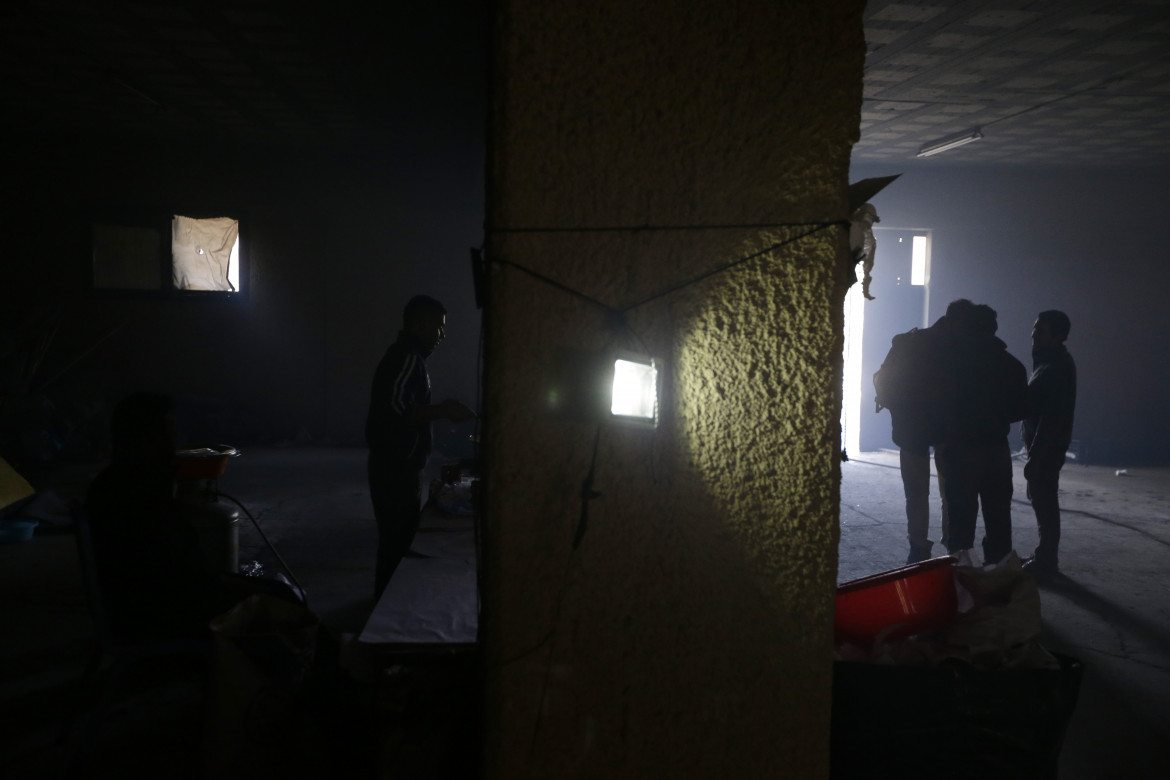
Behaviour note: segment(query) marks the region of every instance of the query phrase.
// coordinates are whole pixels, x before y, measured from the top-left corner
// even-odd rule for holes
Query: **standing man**
[[[1013,471],[1008,434],[1012,423],[1023,419],[1027,411],[1027,373],[1024,365],[1007,352],[1004,342],[995,337],[997,326],[995,310],[981,303],[956,321],[951,344],[955,379],[946,441],[936,448],[936,460],[947,502],[949,518],[948,552],[954,553],[974,547],[977,518],[981,510],[984,522],[983,561],[988,564],[997,563],[1012,550],[1011,501],[1013,490]]]
[[[1028,457],[1024,470],[1028,495],[1036,517],[1039,534],[1039,543],[1033,556],[1025,560],[1024,567],[1038,577],[1050,577],[1058,572],[1058,547],[1060,535],[1060,511],[1058,501],[1059,476],[1071,440],[1076,394],[1076,367],[1064,343],[1070,331],[1070,318],[1060,310],[1046,310],[1038,315],[1032,331],[1033,372],[1028,384],[1029,409],[1021,427]]]
[[[400,561],[409,550],[419,524],[421,511],[421,473],[427,462],[432,446],[431,421],[438,419],[461,421],[476,417],[471,409],[454,399],[431,404],[430,380],[424,361],[445,337],[446,311],[440,301],[418,294],[407,303],[403,312],[403,328],[378,365],[373,381],[365,434],[369,449],[368,480],[379,536],[375,580],[375,598],[380,597]]]
[[[953,322],[975,307],[968,299],[958,299],[950,304],[945,315],[929,328],[913,330],[893,337],[891,347],[880,369],[874,376],[876,412],[888,407],[891,415],[892,439],[899,448],[899,466],[905,494],[909,552],[906,563],[911,564],[931,558],[933,541],[929,539],[931,446],[940,443],[945,437],[947,423],[945,406],[952,394],[949,364],[949,333]],[[949,520],[943,475],[939,473],[939,489],[942,500],[942,542],[945,547],[949,539]]]

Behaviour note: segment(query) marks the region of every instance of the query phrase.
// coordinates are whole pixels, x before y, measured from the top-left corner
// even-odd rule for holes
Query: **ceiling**
[[[1170,163],[1170,0],[1138,0],[1106,2],[1095,0],[935,0],[919,3],[870,0],[864,13],[867,50],[860,143],[854,147],[853,160],[865,163],[913,161],[922,145],[980,128],[984,138],[925,159],[921,163],[1023,164],[1069,166],[1102,165],[1130,166]]]
[[[438,132],[471,101],[480,112],[482,85],[475,80],[480,68],[467,69],[468,50],[482,49],[480,27],[468,0],[430,0],[426,3],[381,3],[344,0],[11,0],[0,4],[0,97],[9,115],[0,132],[30,136],[53,134],[147,138],[166,141],[298,144],[364,143],[401,131],[425,136]]]
[[[482,143],[484,3],[467,0],[433,0],[427,3],[376,3],[357,0],[11,0],[0,5],[0,96],[8,116],[0,132],[31,137],[53,134],[158,138],[165,141],[227,140],[232,143],[351,144],[401,135]],[[924,3],[869,1],[865,13],[867,53],[861,135],[852,157],[858,162],[907,164],[925,143],[979,128],[984,138],[921,163],[1116,165],[1170,164],[1170,0],[934,0]]]

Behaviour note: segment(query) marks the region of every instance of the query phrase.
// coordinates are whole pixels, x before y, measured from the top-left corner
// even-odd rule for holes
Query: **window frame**
[[[238,209],[228,208],[218,210],[173,208],[164,211],[159,209],[124,208],[118,209],[91,210],[84,226],[85,236],[85,285],[88,294],[94,298],[160,300],[247,301],[250,297],[250,254],[246,239],[249,221],[247,215]],[[236,220],[238,232],[239,289],[234,291],[202,290],[186,290],[175,288],[173,281],[172,222],[175,215],[198,219],[208,219],[226,216]],[[132,229],[144,229],[156,231],[159,237],[157,262],[158,288],[140,288],[100,286],[97,282],[95,228],[100,225]]]

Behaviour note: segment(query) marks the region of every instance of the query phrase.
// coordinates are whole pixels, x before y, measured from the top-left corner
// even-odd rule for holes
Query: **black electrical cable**
[[[306,608],[308,604],[307,593],[301,585],[292,570],[283,558],[277,551],[261,528],[257,520],[239,500],[227,494],[216,490],[213,494],[218,498],[226,498],[240,507],[248,517],[268,548],[276,558],[294,585],[300,592]]]
[[[517,263],[501,258],[495,258],[492,262],[512,267],[546,284],[610,312],[618,312],[614,308],[584,293]]]
[[[764,229],[786,227],[805,227],[823,224],[820,222],[800,221],[802,222],[748,223],[716,224],[708,225],[697,224],[677,225],[650,225],[576,226],[559,227],[543,226],[532,226],[505,228],[494,228],[485,226],[485,231],[492,234],[577,233],[647,232],[676,232],[749,229]]]
[[[601,494],[593,489],[596,472],[596,466],[602,425],[598,423],[596,427],[593,449],[589,471],[582,484],[580,496],[581,500],[581,511],[572,544],[572,550],[577,550],[587,530],[589,505],[592,500],[598,498]]]
[[[774,244],[762,250],[754,252],[728,264],[703,273],[620,309],[609,305],[578,290],[513,261],[501,258],[491,258],[489,261],[514,268],[542,282],[600,308],[613,315],[623,315],[646,304],[703,281],[711,277],[735,268],[744,263],[772,252],[784,246],[832,226],[850,226],[849,222],[845,220],[836,221],[795,223],[786,226],[810,226],[809,230]],[[597,228],[592,230],[632,230],[635,228]],[[543,232],[556,232],[549,228]],[[567,228],[563,230],[587,230]],[[779,224],[766,227],[784,226]],[[538,232],[534,227],[531,232]],[[665,227],[661,230],[673,229]]]
[[[535,652],[553,640],[560,617],[567,588],[570,565],[587,529],[589,503],[602,494],[593,489],[602,424],[599,422],[596,427],[593,450],[589,472],[582,484],[581,493],[581,511],[570,551],[566,556],[549,631],[533,646],[501,663],[501,667],[507,664],[513,663]],[[530,747],[530,755],[535,748],[536,740],[543,723],[543,713],[551,675],[556,647],[551,644],[545,665],[543,678],[541,683],[538,710]]]
[[[745,256],[727,265],[714,269],[625,307],[621,311],[625,313],[680,290],[698,283],[718,274],[728,271],[744,263],[770,253],[788,244],[792,243],[826,228],[837,225],[847,226],[851,223],[846,221],[823,222],[798,235],[776,243],[764,249]]]

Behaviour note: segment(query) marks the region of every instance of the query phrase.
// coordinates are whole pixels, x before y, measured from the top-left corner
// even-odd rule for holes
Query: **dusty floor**
[[[1170,777],[1170,581],[1166,564],[1170,549],[1170,469],[1131,469],[1119,476],[1115,467],[1068,465],[1061,476],[1062,527],[1061,564],[1063,578],[1041,587],[1044,646],[1079,659],[1085,667],[1079,700],[1068,729],[1060,764],[1061,780],[1090,780]],[[861,453],[843,466],[839,580],[844,581],[903,564],[907,550],[904,508],[896,452]],[[1037,541],[1034,516],[1026,498],[1021,463],[1017,462],[1013,511],[1013,540],[1020,556],[1032,553]],[[941,532],[937,483],[932,483],[932,539],[937,541]]]
[[[1064,531],[1061,560],[1065,578],[1041,589],[1045,646],[1078,658],[1085,666],[1079,702],[1069,725],[1060,763],[1062,780],[1170,777],[1170,590],[1165,563],[1170,543],[1170,469],[1133,470],[1121,477],[1110,467],[1068,465],[1062,476]],[[364,450],[292,447],[248,451],[230,464],[218,487],[247,506],[307,593],[310,606],[337,637],[359,632],[371,607],[375,534],[365,483]],[[0,760],[5,778],[53,777],[60,758],[55,728],[60,715],[75,706],[73,685],[81,674],[92,634],[71,532],[44,522],[32,543],[0,545],[0,613],[6,627],[0,649],[0,702],[13,723],[0,738]],[[842,466],[840,582],[902,565],[906,555],[904,505],[895,452],[861,453]],[[199,714],[188,709],[151,721],[151,741],[132,740],[105,746],[123,762],[134,756],[143,776],[156,772],[160,754],[197,756]],[[1022,464],[1018,464],[1013,538],[1021,556],[1031,551],[1036,539],[1031,511],[1023,497]],[[247,518],[240,517],[241,561],[259,559],[271,568],[276,563]],[[54,487],[67,497],[78,493],[94,469],[90,466],[63,471]],[[147,703],[161,714],[185,701],[180,687],[168,704],[165,691]],[[358,689],[340,706],[377,707]],[[171,776],[197,776],[192,759],[167,771]],[[358,745],[377,737],[385,753],[385,733],[350,735]],[[938,534],[938,497],[934,497],[934,539]],[[385,768],[385,755],[368,760]],[[138,726],[126,725],[123,738]]]

